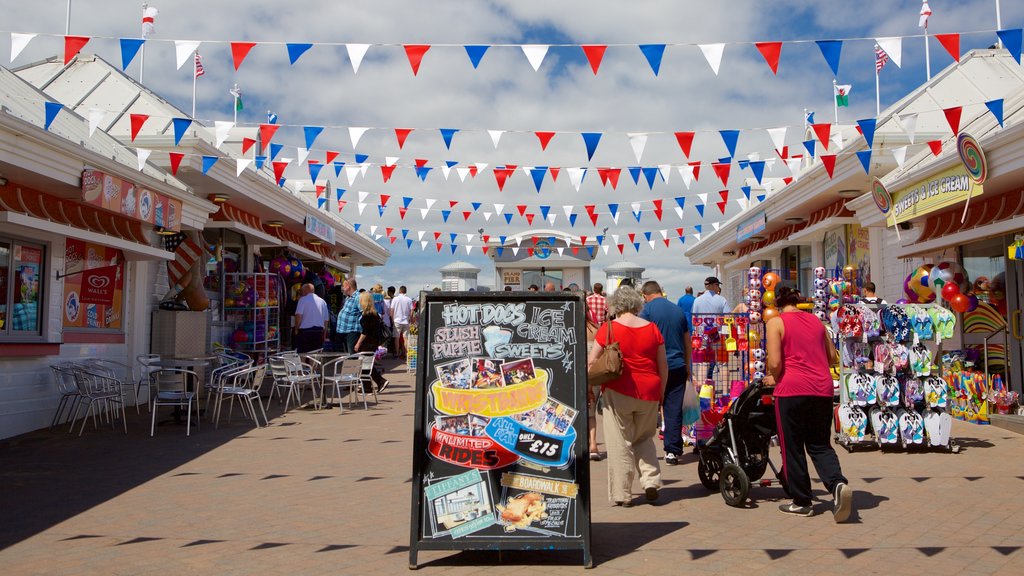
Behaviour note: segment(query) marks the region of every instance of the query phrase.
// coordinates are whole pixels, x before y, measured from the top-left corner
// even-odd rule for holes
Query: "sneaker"
[[[645,489],[645,497],[648,502],[653,502],[657,500],[659,495],[657,487],[650,487]]]
[[[840,482],[836,486],[833,492],[834,502],[834,507],[833,512],[835,523],[842,523],[849,519],[852,511],[852,491],[846,483]]]
[[[808,517],[813,516],[813,509],[809,506],[799,506],[794,503],[780,505],[779,510],[784,513],[790,515]]]
[[[589,459],[592,461],[598,461],[602,460],[602,456],[600,452],[596,451],[593,451],[589,453]]]
[[[675,466],[679,464],[679,459],[677,455],[672,453],[666,453],[664,460],[666,465],[671,466]]]
[[[378,387],[378,392],[382,392],[389,386],[390,382],[390,381],[385,379],[383,383]]]

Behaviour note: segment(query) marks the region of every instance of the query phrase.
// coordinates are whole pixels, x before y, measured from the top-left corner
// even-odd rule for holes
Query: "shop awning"
[[[280,246],[282,243],[279,238],[265,232],[260,218],[255,215],[234,206],[229,203],[222,203],[218,212],[213,215],[211,220],[207,222],[206,228],[212,228],[231,229],[241,234],[254,244],[265,246]]]
[[[99,244],[122,250],[128,260],[174,260],[174,253],[150,245],[142,223],[74,200],[60,198],[22,186],[8,185],[0,188],[0,222],[26,227],[29,232],[40,230]]]
[[[855,214],[847,208],[845,199],[841,199],[824,207],[814,211],[806,222],[786,226],[770,234],[768,238],[760,242],[749,244],[739,250],[739,256],[743,257],[779,242],[802,230],[822,224],[828,226],[830,221],[836,223],[831,219],[842,218],[852,218]]]
[[[1024,188],[996,196],[973,199],[964,218],[963,206],[958,206],[930,216],[924,222],[921,235],[911,244],[897,250],[897,257],[905,258],[936,251],[968,242],[1005,234],[1024,229],[1024,223],[1015,219],[1024,215]]]

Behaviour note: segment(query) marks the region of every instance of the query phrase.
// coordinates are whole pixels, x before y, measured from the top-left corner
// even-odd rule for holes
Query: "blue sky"
[[[604,280],[603,268],[624,258],[640,264],[675,297],[688,284],[698,284],[708,271],[688,263],[677,240],[666,250],[657,231],[685,227],[689,246],[694,225],[725,221],[741,211],[733,202],[723,217],[713,205],[722,186],[705,165],[700,180],[689,191],[674,170],[668,182],[635,186],[624,170],[617,191],[603,186],[593,170],[576,193],[565,173],[536,192],[531,179],[519,170],[500,193],[489,168],[498,165],[583,167],[685,164],[671,132],[697,130],[693,158],[708,162],[726,155],[717,130],[742,129],[737,158],[774,155],[764,129],[790,125],[789,146],[799,148],[803,109],[816,110],[818,122],[832,120],[832,75],[813,40],[853,38],[844,44],[838,83],[854,85],[843,122],[874,116],[873,37],[918,35],[918,0],[849,2],[799,0],[710,2],[573,0],[459,1],[380,0],[368,2],[152,0],[160,12],[146,56],[145,84],[186,111],[191,108],[191,70],[175,70],[173,40],[201,40],[207,75],[200,79],[196,116],[210,123],[231,118],[230,85],[240,84],[246,105],[239,122],[260,123],[271,108],[285,125],[274,141],[302,147],[302,125],[328,126],[315,147],[368,154],[377,164],[390,155],[404,165],[423,157],[435,168],[423,183],[406,168],[385,184],[376,165],[352,184],[324,169],[346,193],[345,219],[382,233],[386,227],[431,233],[476,233],[482,226],[490,236],[508,235],[530,228],[518,213],[510,226],[497,213],[486,222],[478,212],[465,222],[459,213],[473,200],[514,213],[516,204],[552,206],[557,228],[592,237],[610,225],[609,236],[654,231],[659,249],[627,247],[623,257],[614,248],[594,261],[594,279]],[[115,38],[139,36],[140,9],[137,0],[72,0],[72,33],[112,39],[91,41],[87,49],[115,63],[121,61]],[[480,251],[407,249],[395,243],[388,266],[363,271],[363,282],[416,286],[439,283],[438,268],[459,258],[482,268],[481,284],[493,282],[493,267]],[[996,29],[994,0],[932,1],[931,33],[962,32],[962,50],[993,44],[995,35],[966,32]],[[66,3],[0,0],[5,31],[63,34]],[[578,48],[552,48],[537,73],[517,47],[493,46],[475,71],[461,47],[438,44],[630,44],[609,47],[596,77]],[[925,81],[923,38],[904,39],[902,70],[889,63],[881,76],[883,109]],[[291,67],[281,45],[258,45],[235,73],[225,41],[373,43],[357,75],[352,71],[343,45],[317,45]],[[446,182],[437,166],[446,160],[489,163],[486,171],[462,184],[454,172]],[[59,52],[59,38],[40,36],[12,65],[22,65]],[[778,76],[773,76],[751,41],[785,40]],[[655,77],[635,44],[687,44],[666,49],[660,75]],[[714,75],[694,43],[727,43],[719,76]],[[434,44],[415,78],[398,44]],[[621,204],[618,225],[604,217],[593,227],[581,206]],[[648,205],[652,199],[667,199],[662,223],[647,212],[638,223],[630,213],[630,202]],[[1024,25],[1024,3],[1002,1],[1003,29]],[[593,161],[588,162],[578,132],[605,133]],[[642,161],[635,159],[627,133],[650,132]],[[949,65],[950,58],[933,39],[931,51],[933,73]],[[372,126],[353,151],[347,126]],[[450,150],[444,147],[437,128],[461,128]],[[561,131],[542,152],[532,131]],[[692,207],[698,193],[710,195],[703,223]],[[415,128],[403,150],[398,148],[392,128]],[[686,196],[688,207],[681,221],[671,209],[676,196]],[[735,197],[746,175],[734,166],[729,187]],[[450,199],[460,202],[447,223],[437,210]],[[382,218],[373,206],[381,193],[393,197]],[[561,209],[568,204],[581,216],[570,229]],[[402,197],[414,198],[405,221],[396,213]],[[507,130],[496,151],[485,130]],[[368,205],[361,216],[355,206],[359,191],[368,193]],[[425,220],[419,212],[429,198],[437,203]],[[0,59],[9,63],[9,46],[0,46]],[[295,168],[288,177],[301,179],[306,170]],[[768,177],[789,175],[783,165]],[[137,62],[128,72],[138,77]]]

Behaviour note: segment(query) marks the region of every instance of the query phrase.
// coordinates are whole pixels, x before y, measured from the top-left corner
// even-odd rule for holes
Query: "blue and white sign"
[[[765,230],[766,228],[766,215],[763,209],[750,218],[738,224],[736,236],[736,241],[741,242]]]
[[[328,223],[324,222],[313,216],[307,215],[305,219],[305,228],[306,232],[331,244],[335,244],[335,230]]]

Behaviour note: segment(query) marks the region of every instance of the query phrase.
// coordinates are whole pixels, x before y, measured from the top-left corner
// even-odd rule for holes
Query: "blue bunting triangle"
[[[766,196],[767,195],[762,194],[760,196],[759,194],[756,198],[758,202],[762,202],[765,200]]]
[[[871,148],[866,150],[855,152],[862,165],[866,173],[869,174],[870,170],[872,152]]]
[[[833,77],[838,77],[838,71],[840,63],[842,45],[842,41],[836,40],[818,40],[816,42],[822,54],[833,73]]]
[[[742,170],[744,170],[748,168],[750,164],[750,160],[742,160],[742,159],[737,161],[737,166]]]
[[[449,168],[456,166],[458,163],[457,161],[446,161],[446,166]]]
[[[743,186],[742,185],[741,190],[748,201],[750,199],[751,191],[751,187],[749,186]],[[760,184],[760,179],[759,182]]]
[[[446,223],[451,213],[451,210],[442,210],[441,212],[443,220]]]
[[[511,213],[504,213],[504,217],[505,217],[507,223],[510,224],[513,217],[513,214]]]
[[[406,245],[408,246],[406,247],[411,249],[413,242],[411,239],[406,239]]]
[[[335,161],[333,163],[336,175],[336,177],[340,177],[341,172],[345,165],[345,162],[341,161]]]
[[[370,156],[366,154],[357,154],[359,153],[355,154],[355,162],[360,164],[366,162]]]
[[[416,166],[414,169],[417,177],[418,177],[425,182],[427,176],[432,169],[432,167],[424,166]]]
[[[267,158],[264,154],[264,156],[255,156],[255,165],[257,170],[262,170],[266,162]]]
[[[361,223],[354,223],[353,226],[355,231],[358,232],[359,232],[361,225]]]
[[[659,172],[657,167],[643,167],[642,171],[647,182],[649,186],[649,189],[653,189],[654,182],[656,177],[658,176]]]
[[[542,219],[546,220],[548,219],[548,215],[551,207],[547,205],[541,205],[539,207],[542,217]]]
[[[1003,45],[1010,53],[1019,64],[1021,64],[1022,40],[1024,36],[1021,29],[1009,29],[997,31],[997,35]]]
[[[857,122],[869,149],[873,147],[873,140],[876,129],[877,121],[875,118],[867,118],[869,119],[858,120]]]
[[[675,197],[674,199],[678,205],[680,209],[684,209],[685,208],[685,204],[686,198],[684,197]]]
[[[301,56],[313,46],[311,43],[287,43],[286,45],[289,57],[290,64],[294,65]]]
[[[439,130],[446,146],[446,148],[450,150],[452,139],[455,133],[459,131],[458,129],[446,128],[440,128]]]
[[[589,162],[592,158],[601,139],[602,133],[589,133],[585,132],[581,134],[586,147]]]
[[[694,225],[694,229],[695,229],[697,234],[701,234],[702,232],[702,225],[700,224],[696,224],[698,225]]]
[[[603,235],[599,235],[595,238],[598,245],[603,245],[603,240],[604,242],[605,236]]]
[[[403,239],[407,239],[409,231],[408,229],[403,229],[402,228],[401,233]]]
[[[641,245],[637,242],[634,242],[633,245],[636,252],[639,252],[640,246]]]
[[[499,257],[502,256],[504,250],[503,246],[498,246],[496,249],[497,254]]]
[[[682,235],[681,234],[678,238],[682,244],[685,244],[686,240],[684,236]]]
[[[278,186],[281,188],[283,188],[287,179],[283,177],[278,181]]]
[[[720,134],[727,149],[730,157],[735,156],[739,133],[739,130],[719,130]]]
[[[44,130],[49,130],[52,123],[60,111],[63,107],[62,103],[46,101],[44,103],[45,117]]]
[[[815,157],[815,151],[816,145],[815,140],[811,139],[803,142],[804,147],[812,158]]]
[[[322,197],[317,199],[318,209],[324,209],[326,205],[327,201],[327,199]]]
[[[650,241],[652,237],[652,232],[648,231],[644,232],[644,234],[647,241]]]
[[[630,175],[634,181],[634,184],[639,185],[639,179],[641,172],[641,167],[637,166],[635,167],[627,167]]]
[[[617,215],[619,204],[615,203],[616,204],[608,204],[609,210],[613,219],[614,219],[618,216]]]
[[[474,69],[478,68],[479,64],[489,47],[488,45],[466,45],[465,49]]]
[[[538,167],[531,168],[530,171],[531,176],[535,185],[536,191],[540,193],[543,181],[548,170],[548,166],[536,166]],[[543,217],[546,219],[546,216]]]
[[[762,183],[763,176],[765,168],[765,161],[754,161],[749,164],[752,172],[758,184]],[[749,193],[748,198],[749,200]]]
[[[324,127],[318,126],[304,126],[303,128],[305,140],[305,146],[307,150],[312,149],[315,141],[324,129]]]
[[[412,197],[404,197],[402,198],[403,204],[403,208],[408,209],[409,206],[413,199]]]
[[[588,245],[587,250],[589,254],[592,258],[594,257],[595,249],[596,248],[592,246],[589,246]]]
[[[178,146],[182,138],[192,123],[192,120],[187,118],[173,118],[172,121],[174,136],[174,145]]]
[[[503,246],[506,242],[507,237],[505,236],[499,236],[499,243]]]
[[[318,178],[323,166],[322,164],[314,163],[309,163],[308,166],[311,180],[315,183]]]
[[[343,196],[343,194],[348,190],[341,188],[337,188],[336,191],[336,200],[340,200]]]
[[[455,243],[457,238],[457,233],[450,233],[450,243]]]
[[[1003,118],[1004,100],[1001,98],[985,102],[986,106],[988,109],[995,117],[1000,126],[1003,127]]]
[[[271,161],[275,160],[285,145],[282,144],[270,143],[270,159]]]
[[[451,253],[454,255],[458,247],[457,245],[453,244],[451,244],[450,247]]]
[[[638,223],[641,221],[642,211],[640,210],[634,210],[633,209],[632,214]]]
[[[472,206],[474,211],[476,211],[481,207],[482,203],[478,202],[472,202],[471,205]]]
[[[202,158],[202,173],[205,175],[216,164],[220,157],[214,156],[205,156],[205,154]]]
[[[122,71],[126,70],[133,60],[145,42],[145,39],[124,38],[120,38],[120,45],[122,60]]]
[[[638,46],[647,60],[655,76],[659,74],[661,64],[666,46],[665,44],[646,44]]]
[[[695,208],[698,212],[701,217],[705,216],[704,215],[704,206],[705,205],[701,204],[699,205],[695,205]]]
[[[571,227],[574,227],[575,223],[577,219],[577,214],[575,213],[570,213],[568,218]]]
[[[382,205],[378,205],[377,207],[379,214],[379,216],[383,216],[386,209],[386,206]]]

